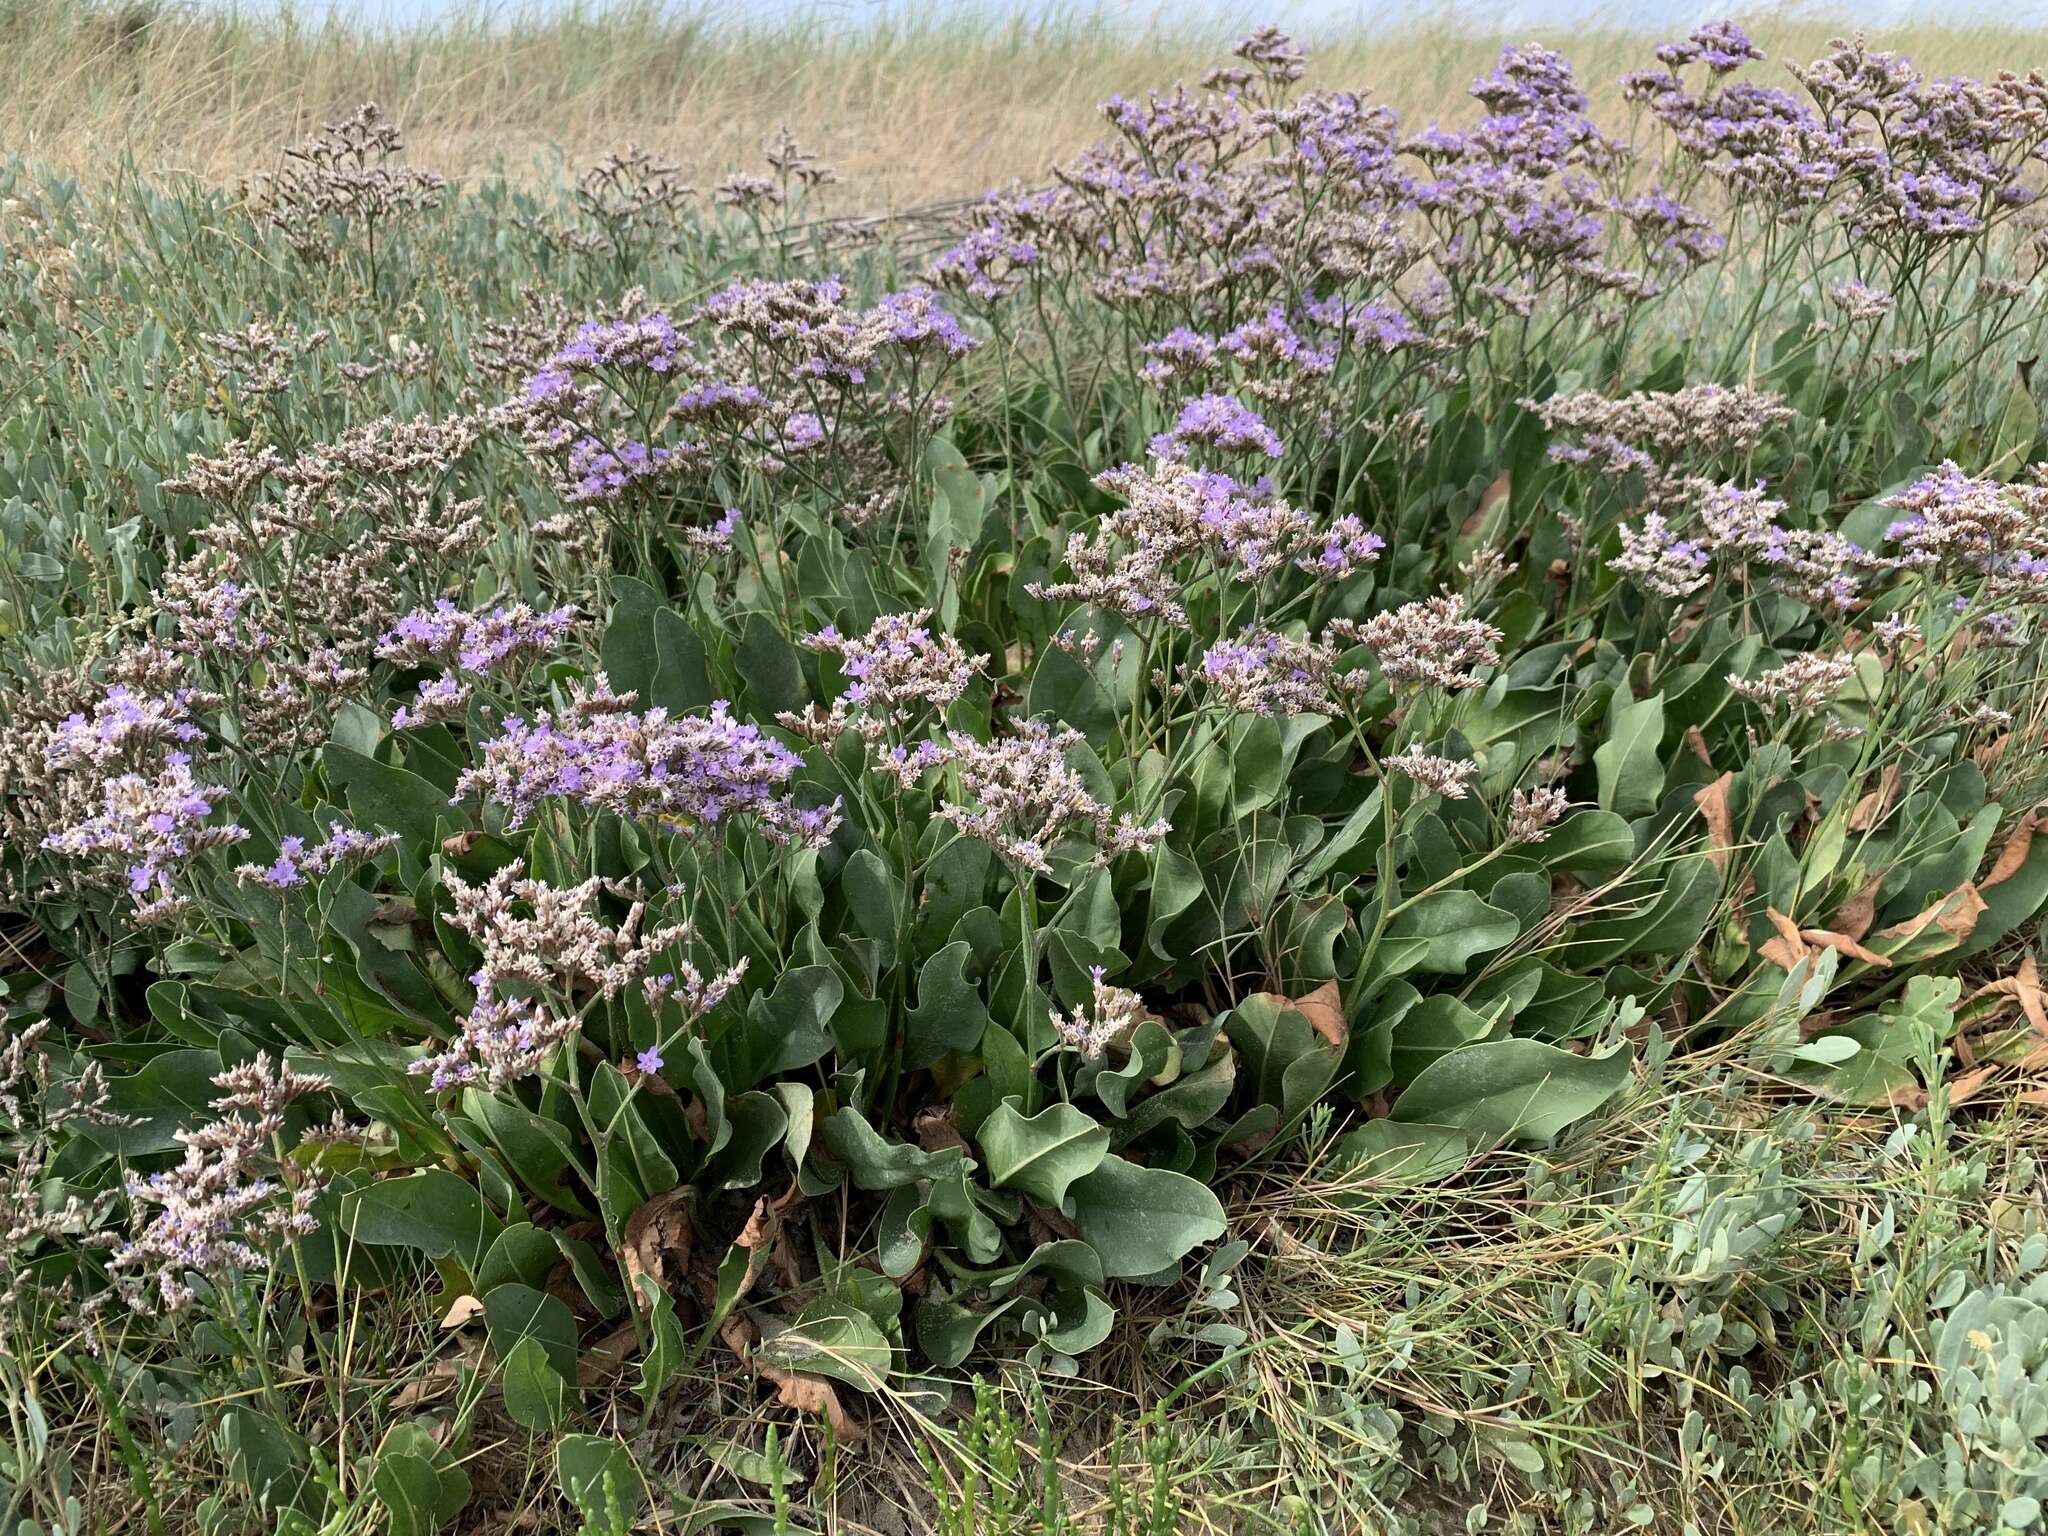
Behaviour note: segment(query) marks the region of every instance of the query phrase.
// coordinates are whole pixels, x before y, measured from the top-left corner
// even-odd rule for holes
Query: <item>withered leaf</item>
[[[626,1277],[628,1294],[639,1304],[644,1302],[637,1280],[645,1274],[665,1290],[672,1289],[672,1281],[679,1285],[688,1267],[693,1239],[692,1214],[694,1191],[686,1185],[651,1198],[631,1213],[624,1227],[620,1263]]]
[[[1838,910],[1833,931],[1859,941],[1868,933],[1875,917],[1876,899],[1883,880],[1883,873],[1871,876]]]
[[[2040,820],[2031,812],[2022,818],[2009,835],[1990,871],[1979,884],[1980,889],[1997,885],[2012,877],[2026,861]]]
[[[1734,776],[1732,772],[1723,772],[1719,777],[1696,792],[1693,798],[1707,824],[1708,834],[1707,856],[1717,869],[1725,872],[1734,844],[1734,836],[1729,798]]]
[[[1788,971],[1795,969],[1808,955],[1808,948],[1797,925],[1791,918],[1771,907],[1767,907],[1766,915],[1777,931],[1776,936],[1758,947],[1757,953],[1763,958]]]
[[[1858,940],[1840,932],[1820,929],[1801,929],[1801,937],[1810,944],[1820,947],[1833,949],[1848,957],[1864,961],[1882,968],[1890,968],[1893,962],[1887,957],[1865,947]]]
[[[1876,936],[1879,940],[1908,941],[1922,933],[1931,924],[1959,941],[1969,936],[1986,907],[1974,883],[1966,882],[1954,891],[1937,899],[1920,913],[1880,931]]]
[[[1896,799],[1902,780],[1902,768],[1894,763],[1881,772],[1878,788],[1863,796],[1852,810],[1847,827],[1852,831],[1868,831],[1873,829],[1885,816]]]

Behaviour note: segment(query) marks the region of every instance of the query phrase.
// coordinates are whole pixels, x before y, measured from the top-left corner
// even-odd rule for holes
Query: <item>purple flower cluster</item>
[[[1266,631],[1251,631],[1207,648],[1198,666],[1201,680],[1216,696],[1233,709],[1270,717],[1332,712],[1331,689],[1338,681],[1331,676],[1337,653],[1333,647]]]
[[[961,330],[957,319],[940,307],[936,295],[928,287],[914,286],[904,290],[883,295],[868,317],[890,343],[913,355],[932,350],[942,351],[948,359],[959,359],[981,344]]]
[[[1694,30],[1684,42],[1659,45],[1654,55],[1668,67],[1675,70],[1703,61],[1715,76],[1730,73],[1748,62],[1764,60],[1767,56],[1736,22],[1724,19],[1707,23]]]
[[[468,613],[444,598],[431,608],[408,614],[380,639],[377,655],[398,665],[454,664],[472,673],[485,673],[554,652],[576,621],[579,611],[571,604],[548,610],[536,610],[524,602],[497,606],[487,613]]]
[[[205,823],[226,790],[196,783],[185,754],[173,753],[154,776],[126,772],[104,781],[101,810],[72,826],[45,836],[43,848],[70,856],[111,858],[125,867],[127,889],[141,918],[161,919],[184,907],[171,884],[171,873],[207,849],[246,840],[247,831],[234,823],[208,827]]]
[[[1203,394],[1183,404],[1173,428],[1152,438],[1149,449],[1158,458],[1175,462],[1186,461],[1197,446],[1228,454],[1279,458],[1284,450],[1282,442],[1261,417],[1230,395]]]
[[[336,870],[357,866],[381,856],[400,841],[395,834],[367,834],[349,827],[333,828],[323,841],[309,849],[304,838],[290,835],[280,840],[278,857],[270,865],[244,864],[235,870],[238,882],[259,884],[274,890],[292,889]]]
[[[808,649],[835,655],[848,684],[829,714],[785,718],[785,722],[815,740],[829,740],[856,719],[865,734],[878,737],[942,712],[962,696],[990,659],[986,654],[970,654],[952,636],[934,635],[928,626],[929,610],[880,616],[861,637],[846,637],[829,625],[806,639]]]
[[[658,313],[640,318],[610,321],[590,320],[579,326],[570,342],[555,353],[528,379],[527,396],[534,401],[552,400],[571,388],[575,375],[603,371],[627,372],[639,369],[662,377],[675,372],[688,345],[667,315]]]
[[[90,716],[78,711],[68,715],[55,729],[44,750],[51,767],[105,766],[121,762],[130,762],[161,747],[191,745],[202,735],[189,716],[195,692],[188,688],[177,689],[162,697],[152,697],[116,683],[96,702]]]
[[[706,715],[671,716],[665,708],[634,711],[632,695],[615,695],[601,680],[566,712],[506,720],[500,735],[485,744],[481,763],[460,776],[457,800],[474,797],[506,809],[513,827],[526,821],[544,798],[564,798],[629,817],[655,820],[679,829],[714,828],[744,815],[777,840],[817,847],[830,838],[840,819],[838,805],[800,809],[785,791],[802,760],[786,746],[731,716],[728,703],[719,700]]]
[[[649,445],[636,439],[624,439],[611,446],[594,436],[584,435],[572,443],[567,458],[568,500],[575,505],[590,505],[614,501],[632,486],[657,478],[674,461],[673,449]]]

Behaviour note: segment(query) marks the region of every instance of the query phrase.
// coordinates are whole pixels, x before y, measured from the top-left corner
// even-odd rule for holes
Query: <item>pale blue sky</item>
[[[1181,24],[1209,22],[1221,27],[1271,21],[1307,33],[1346,27],[1396,26],[1419,18],[1460,18],[1490,30],[1552,30],[1593,21],[1625,25],[1659,35],[1676,34],[1703,20],[1745,9],[1739,5],[1703,5],[1691,0],[1484,0],[1475,4],[1418,7],[1413,0],[1189,0],[1168,6],[1151,0],[1045,0],[1063,10],[1094,9],[1139,30],[1158,18]],[[1936,5],[1924,0],[1817,0],[1787,8],[1853,25],[1879,26],[1927,18],[1952,23],[1971,19],[2048,26],[2048,0],[2006,0],[2005,4],[1967,0]],[[1034,0],[770,0],[733,0],[694,7],[723,15],[769,20],[791,12],[843,20],[850,28],[892,13],[926,17],[952,9],[979,13],[1030,9]],[[431,16],[440,8],[529,10],[545,9],[550,0],[294,0],[300,14],[337,10],[387,21]],[[261,9],[260,0],[240,0],[242,9]]]

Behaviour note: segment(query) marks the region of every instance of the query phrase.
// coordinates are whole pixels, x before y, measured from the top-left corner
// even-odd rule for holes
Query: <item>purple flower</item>
[[[402,618],[380,641],[377,655],[402,666],[454,662],[472,673],[490,672],[509,662],[554,652],[579,615],[572,604],[549,610],[536,610],[524,603],[497,606],[487,614],[466,612],[441,599],[429,610],[419,610]],[[440,684],[422,685],[420,705],[451,703],[445,677]]]
[[[890,342],[908,352],[942,351],[950,359],[960,358],[980,345],[979,341],[963,333],[955,319],[939,306],[936,295],[928,287],[918,286],[884,295],[869,314],[870,323],[877,325]]]
[[[1186,460],[1191,445],[1204,445],[1226,452],[1279,458],[1283,451],[1282,441],[1259,416],[1230,395],[1204,394],[1185,403],[1172,429],[1151,439],[1151,450],[1156,457],[1177,462]]]
[[[786,746],[731,716],[725,701],[716,702],[707,715],[672,716],[661,707],[642,712],[631,709],[632,695],[614,695],[601,679],[595,687],[577,692],[575,706],[558,714],[543,713],[532,722],[507,718],[500,735],[484,745],[482,762],[460,776],[457,801],[473,796],[505,808],[514,827],[524,822],[545,798],[568,798],[593,809],[660,821],[682,830],[717,825],[736,816],[751,817],[770,838],[810,845],[827,839],[838,824],[837,806],[806,814],[787,796],[786,787],[802,760]]]
[[[649,1047],[637,1053],[636,1062],[639,1069],[642,1073],[651,1075],[659,1073],[665,1064],[658,1047]]]

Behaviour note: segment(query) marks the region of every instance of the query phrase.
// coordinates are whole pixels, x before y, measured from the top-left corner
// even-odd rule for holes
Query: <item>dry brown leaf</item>
[[[671,1279],[679,1285],[688,1267],[693,1239],[691,1213],[695,1192],[687,1186],[681,1186],[652,1198],[634,1210],[626,1222],[619,1259],[630,1297],[636,1306],[646,1304],[637,1280],[644,1274],[665,1290],[673,1289]]]
[[[578,1355],[578,1381],[580,1389],[591,1390],[622,1369],[637,1347],[637,1330],[630,1322],[611,1331],[594,1343],[583,1346]]]
[[[456,1362],[446,1359],[436,1359],[429,1365],[425,1376],[406,1382],[391,1399],[389,1407],[395,1411],[402,1411],[437,1398],[454,1389],[459,1375]]]
[[[1848,957],[1861,960],[1882,968],[1890,968],[1892,960],[1864,947],[1858,940],[1842,933],[1819,929],[1801,929],[1801,937],[1812,945],[1834,949]]]
[[[2031,813],[2022,818],[2009,835],[1990,871],[1979,884],[1980,889],[1998,885],[2017,873],[2028,857],[2034,836],[2039,824],[2036,816]]]
[[[734,1312],[719,1328],[722,1339],[753,1373],[777,1388],[778,1399],[783,1405],[825,1417],[840,1443],[857,1442],[865,1438],[865,1429],[847,1413],[830,1380],[807,1373],[787,1371],[759,1360],[753,1349],[755,1330],[743,1315]]]
[[[1512,486],[1510,472],[1504,471],[1499,474],[1482,495],[1476,509],[1464,521],[1458,534],[1462,538],[1472,537],[1481,530],[1488,515],[1502,500],[1510,495]]]
[[[483,1314],[484,1303],[477,1296],[465,1294],[457,1297],[441,1320],[439,1326],[444,1331],[459,1329]]]
[[[966,1150],[969,1145],[957,1129],[951,1106],[934,1106],[919,1112],[914,1121],[914,1128],[919,1144],[926,1152],[937,1152],[956,1147]]]
[[[1847,828],[1852,831],[1869,831],[1881,821],[1896,799],[1902,779],[1902,769],[1895,764],[1885,768],[1880,777],[1878,788],[1860,799],[1850,815]]]
[[[1932,924],[1959,941],[1969,936],[1986,907],[1974,883],[1966,882],[1954,891],[1939,898],[1920,913],[1879,932],[1876,937],[1886,940],[1909,941]]]
[[[1341,1004],[1341,996],[1337,982],[1331,979],[1307,994],[1293,1000],[1291,1006],[1304,1016],[1318,1035],[1333,1046],[1343,1047],[1348,1038],[1348,1027]]]
[[[782,1196],[771,1202],[765,1197],[759,1197],[734,1244],[749,1251],[747,1268],[739,1290],[740,1296],[748,1293],[771,1262],[775,1264],[786,1288],[794,1290],[801,1280],[783,1213],[798,1194],[798,1186],[794,1182]]]
[[[1338,985],[1333,979],[1299,998],[1290,998],[1275,992],[1265,992],[1252,995],[1245,1000],[1262,999],[1281,1009],[1291,1009],[1303,1015],[1317,1035],[1331,1045],[1342,1047],[1348,1038],[1348,1026],[1343,1013]]]
[[[1791,918],[1771,907],[1767,907],[1766,912],[1768,918],[1777,931],[1777,936],[1760,946],[1757,952],[1763,958],[1790,972],[1808,957],[1809,950],[1796,924]]]
[[[1862,887],[1847,900],[1837,912],[1834,931],[1859,941],[1867,934],[1875,918],[1876,899],[1884,878],[1881,873],[1871,876]]]
[[[1708,834],[1707,856],[1717,869],[1725,872],[1734,844],[1734,836],[1729,796],[1734,774],[1724,771],[1716,780],[1698,790],[1693,798],[1707,824]]]
[[[1703,733],[1697,724],[1687,727],[1684,740],[1686,745],[1702,763],[1711,768],[1712,760]]]
[[[2030,953],[2022,961],[2015,974],[2018,999],[2031,1027],[2044,1039],[2048,1039],[2048,994],[2044,994],[2037,961]]]
[[[1965,1073],[1949,1081],[1949,1102],[1952,1107],[1964,1104],[1974,1097],[1995,1074],[1996,1066],[1987,1065]]]
[[[1986,744],[1977,748],[1972,754],[1972,759],[1979,768],[1989,773],[2003,754],[2011,739],[2010,733],[2001,733],[1997,738]]]
[[[1995,980],[1977,989],[1971,996],[1975,998],[1996,995],[2011,997],[2017,1001],[2029,1025],[2038,1036],[2048,1041],[2048,994],[2043,991],[2037,962],[2031,954],[2023,959],[2014,975]]]

